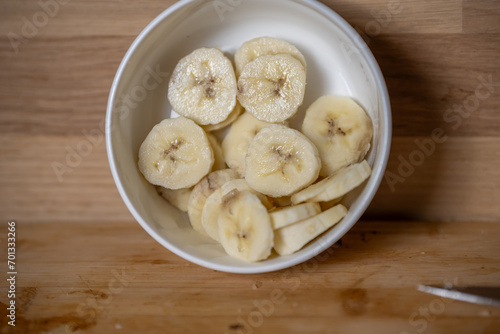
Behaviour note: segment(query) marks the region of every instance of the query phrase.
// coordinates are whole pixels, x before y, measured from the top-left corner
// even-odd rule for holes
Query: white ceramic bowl
[[[215,0],[184,0],[173,5],[152,21],[135,40],[126,54],[116,74],[109,97],[106,122],[106,140],[110,167],[121,196],[134,217],[151,236],[172,252],[194,263],[217,270],[238,273],[256,273],[273,271],[289,267],[310,259],[335,243],[354,225],[368,206],[382,179],[389,153],[391,133],[391,115],[388,94],[382,74],[370,50],[351,26],[332,10],[317,1],[309,0]],[[173,116],[167,97],[169,75],[179,60],[196,48],[218,46],[231,57],[243,42],[259,36],[272,36],[289,41],[301,50],[307,61],[307,85],[304,103],[292,125],[300,126],[301,116],[314,99],[326,94],[348,95],[356,99],[368,112],[374,123],[374,140],[367,159],[373,169],[372,178],[343,201],[350,208],[348,215],[338,224],[321,237],[296,253],[288,256],[275,256],[259,263],[245,263],[227,256],[220,245],[192,230],[187,216],[167,203],[142,176],[137,167],[137,156],[140,145],[153,126],[165,118]]]

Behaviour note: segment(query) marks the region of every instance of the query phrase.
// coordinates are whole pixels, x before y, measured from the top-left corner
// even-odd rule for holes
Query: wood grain
[[[421,309],[432,310],[432,320],[424,320],[426,330],[431,333],[451,332],[462,333],[497,333],[500,328],[500,309],[441,299],[415,290],[418,284],[445,284],[496,285],[500,279],[500,229],[497,224],[479,223],[361,222],[343,238],[341,246],[335,246],[312,260],[290,269],[268,274],[240,275],[221,273],[191,264],[168,251],[155,242],[135,223],[74,223],[69,230],[66,223],[52,223],[18,224],[19,302],[21,306],[18,320],[32,333],[46,332],[63,334],[66,327],[82,329],[87,333],[103,333],[120,329],[120,333],[152,332],[197,333],[237,333],[238,328],[251,330],[255,333],[338,333],[352,332],[415,333],[423,328]],[[269,302],[277,291],[281,293],[280,301],[263,313],[268,314],[260,326],[250,327],[260,304]],[[2,323],[2,333],[14,333],[6,325]],[[0,315],[4,318],[5,306],[0,304]],[[6,296],[1,292],[0,302],[5,304]],[[5,251],[2,247],[0,254],[4,259]]]

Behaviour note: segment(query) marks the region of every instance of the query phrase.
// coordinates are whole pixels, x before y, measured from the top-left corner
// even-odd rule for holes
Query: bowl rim
[[[329,248],[350,230],[359,220],[370,204],[380,185],[387,165],[391,146],[392,130],[392,116],[388,90],[381,70],[373,54],[363,39],[351,25],[331,8],[316,0],[293,0],[294,2],[311,7],[326,16],[340,27],[352,41],[368,64],[374,75],[375,83],[380,92],[380,101],[383,116],[379,120],[381,128],[380,137],[379,164],[374,166],[371,177],[358,198],[362,204],[353,212],[349,223],[342,225],[337,234],[341,236],[334,240],[325,240],[307,252],[297,253],[285,261],[278,263],[259,262],[247,267],[236,267],[228,265],[214,263],[208,260],[201,259],[179,248],[168,242],[155,232],[136,210],[134,206],[129,199],[123,185],[120,175],[118,175],[111,138],[111,122],[117,88],[127,64],[138,46],[157,25],[173,13],[181,8],[200,0],[180,0],[166,9],[150,22],[139,34],[128,49],[117,70],[111,87],[107,105],[105,128],[107,154],[108,160],[114,181],[122,199],[132,215],[145,231],[159,243],[173,253],[180,257],[203,267],[229,273],[249,274],[254,273],[263,273],[281,270],[305,262]]]

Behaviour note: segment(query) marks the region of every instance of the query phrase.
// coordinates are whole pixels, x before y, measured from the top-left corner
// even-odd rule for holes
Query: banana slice
[[[268,55],[289,54],[301,62],[304,68],[306,68],[306,62],[304,57],[300,51],[293,45],[283,40],[270,37],[259,37],[246,42],[238,49],[235,55],[235,59],[236,71],[238,75],[242,72],[244,67],[253,60],[261,56]]]
[[[205,235],[206,235],[205,229],[203,228],[201,220],[203,207],[204,207],[206,200],[211,194],[222,186],[226,182],[239,177],[236,171],[229,169],[215,171],[209,174],[194,187],[189,199],[188,206],[188,215],[193,229]]]
[[[289,255],[299,250],[310,241],[336,224],[347,214],[347,209],[342,205],[340,204],[317,215],[294,224],[278,229],[274,231],[274,249],[281,255]]]
[[[241,192],[248,191],[256,195],[264,206],[268,209],[273,207],[272,203],[265,195],[261,194],[250,188],[246,181],[243,179],[234,179],[223,184],[221,188],[217,190],[207,198],[202,211],[202,225],[208,235],[217,241],[220,241],[218,233],[218,219],[221,209],[222,201],[222,197],[235,189]]]
[[[275,230],[285,226],[293,224],[308,218],[316,215],[320,213],[321,209],[319,204],[315,202],[311,202],[287,207],[270,212],[271,224],[272,228]]]
[[[321,163],[317,149],[305,136],[298,131],[282,125],[272,125],[263,129],[258,133],[250,144],[246,159],[246,164],[245,179],[252,188],[266,195],[274,197],[287,196],[311,184],[317,179],[321,165]]]
[[[242,106],[255,117],[263,121],[272,122],[281,122],[289,118],[295,114],[298,108],[303,103],[306,81],[306,71],[302,63],[290,55],[286,54],[261,56],[257,58],[245,66],[238,80],[238,99]]]
[[[212,148],[214,153],[214,164],[212,170],[213,171],[225,169],[227,168],[224,158],[224,156],[221,145],[217,139],[213,134],[207,133],[207,137]]]
[[[183,117],[172,119],[166,119],[154,126],[142,144],[139,150],[139,159],[138,163],[140,171],[150,183],[172,189],[188,188],[194,185],[210,171],[214,162],[214,154],[207,137],[203,129],[191,120]]]
[[[265,259],[270,255],[273,245],[273,231],[271,227],[269,215],[265,207],[256,195],[246,191],[241,192],[235,189],[222,197],[222,202],[221,209],[218,221],[220,242],[225,250],[230,256],[249,262],[254,262]]]
[[[219,130],[224,128],[228,126],[234,122],[242,113],[244,109],[243,108],[239,102],[237,102],[235,107],[233,110],[225,120],[219,123],[215,124],[211,124],[203,125],[202,127],[205,131],[210,132]]]
[[[222,141],[222,148],[226,164],[231,168],[236,170],[241,176],[245,176],[245,159],[250,143],[258,132],[262,129],[273,124],[271,123],[261,121],[257,119],[250,114],[245,112],[232,124],[226,136]]]
[[[194,188],[187,188],[172,190],[174,189],[169,189],[160,186],[156,186],[158,194],[168,201],[170,203],[179,209],[184,212],[188,212],[188,206],[189,198],[193,189]]]
[[[371,173],[371,168],[365,159],[361,162],[342,169],[325,179],[306,188],[292,196],[292,203],[297,204],[305,201],[316,202],[323,202],[338,199],[357,187],[369,177]]]
[[[329,176],[338,170],[351,164],[361,161],[369,150],[371,141],[373,134],[373,126],[370,118],[360,105],[348,97],[336,96],[323,96],[314,102],[308,109],[305,116],[302,127],[302,132],[318,147],[322,161],[322,167],[320,175],[325,176]]]
[[[235,107],[237,89],[235,73],[230,60],[219,50],[214,48],[202,48],[194,51],[192,53],[180,60],[174,70],[169,83],[168,98],[173,108],[177,113],[193,120],[201,125],[216,124],[223,122],[228,117]]]

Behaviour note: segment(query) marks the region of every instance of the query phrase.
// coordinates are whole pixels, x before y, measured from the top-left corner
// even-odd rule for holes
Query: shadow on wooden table
[[[413,43],[410,38],[379,36],[370,41],[369,46],[379,63],[387,84],[391,101],[393,121],[393,137],[390,157],[385,175],[378,192],[364,218],[372,220],[436,220],[439,215],[436,211],[436,199],[433,195],[443,172],[442,158],[445,151],[440,145],[445,141],[446,131],[443,118],[443,114],[450,102],[439,93],[444,89],[437,79],[436,73],[431,70],[432,66],[422,61],[422,57],[417,57],[415,51],[419,43]],[[444,48],[435,52],[445,52]]]

